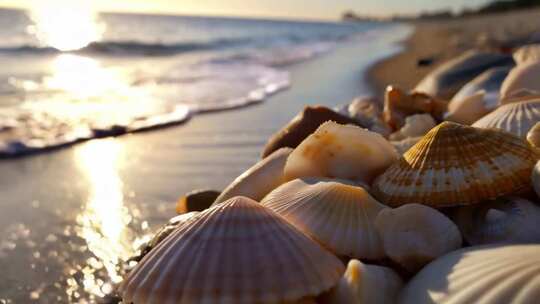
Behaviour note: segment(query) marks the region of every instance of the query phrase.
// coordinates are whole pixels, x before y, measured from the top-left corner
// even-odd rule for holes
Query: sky
[[[451,9],[455,11],[467,7],[476,7],[490,1],[488,0],[347,0],[0,0],[0,7],[33,8],[47,6],[84,6],[90,3],[95,10],[102,11],[159,13],[174,14],[207,15],[262,17],[274,17],[312,19],[337,19],[346,10],[351,9],[356,12],[363,15],[389,16],[395,14],[410,14],[425,10]]]

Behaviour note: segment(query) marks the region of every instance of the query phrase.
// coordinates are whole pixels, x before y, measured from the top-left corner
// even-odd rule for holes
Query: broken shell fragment
[[[427,114],[417,114],[406,117],[404,126],[398,131],[391,134],[389,139],[393,141],[397,141],[412,137],[420,137],[426,134],[431,129],[436,126],[436,123],[431,115]]]
[[[301,177],[322,177],[339,178],[362,182],[369,185],[373,179],[398,159],[398,155],[394,147],[381,135],[359,127],[350,125],[341,125],[334,122],[326,122],[300,144],[290,155],[284,169],[286,179],[290,180]]]
[[[457,249],[461,247],[462,239],[459,231],[455,224],[443,214],[436,210],[427,206],[418,204],[408,204],[395,209],[385,209],[381,211],[377,217],[375,224],[378,231],[382,239],[385,253],[388,257],[409,271],[414,273],[426,264],[440,256]]]
[[[210,190],[194,190],[181,197],[178,201],[176,206],[176,210],[177,214],[182,214],[194,211],[202,211],[206,209],[211,206],[215,199],[220,195],[220,191]]]
[[[378,235],[373,226],[374,221],[378,213],[386,207],[371,197],[365,189],[350,184],[345,181],[311,178],[296,179],[281,186],[270,193],[261,201],[262,205],[271,209],[284,217],[300,230],[307,234],[337,255],[357,258],[378,259],[383,257],[382,247]]]

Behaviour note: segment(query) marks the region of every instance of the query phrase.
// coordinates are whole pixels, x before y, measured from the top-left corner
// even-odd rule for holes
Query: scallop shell
[[[508,103],[507,98],[511,97],[515,93],[523,90],[536,91],[540,91],[540,83],[538,80],[540,77],[540,62],[536,61],[523,63],[517,66],[512,69],[502,84],[500,93],[501,99],[501,104]]]
[[[358,260],[352,258],[349,262],[345,273],[340,281],[323,303],[334,304],[382,303],[387,304],[396,303],[397,297],[403,285],[403,281],[392,269],[381,266],[365,264]]]
[[[529,131],[527,134],[527,141],[537,148],[540,148],[540,122],[537,122]]]
[[[383,241],[384,251],[388,257],[411,272],[415,272],[426,264],[440,256],[457,249],[461,247],[462,241],[461,235],[455,224],[443,214],[436,210],[427,206],[418,204],[408,204],[395,209],[386,209],[381,211],[377,217],[375,223],[377,230]]]
[[[147,255],[128,275],[121,287],[121,292],[124,302],[131,303],[274,303],[299,300],[307,296],[316,295],[334,286],[339,280],[344,270],[342,262],[292,226],[283,218],[252,200],[244,197],[236,197],[200,213],[194,220],[179,227]]]
[[[489,244],[502,242],[511,243],[521,243],[540,242],[540,231],[539,227],[540,219],[540,207],[529,201],[516,197],[499,199],[495,202],[486,203],[473,206],[460,207],[456,212],[455,221],[459,227],[468,243],[475,245]]]
[[[540,121],[540,97],[526,98],[521,102],[510,103],[502,106],[496,110],[475,122],[472,126],[480,128],[498,128],[516,135],[522,138],[526,138],[528,131],[532,128],[534,124]]]
[[[393,141],[397,141],[402,140],[407,138],[423,136],[431,129],[436,126],[436,122],[430,114],[417,114],[406,117],[404,126],[398,131],[390,135],[389,139]]]
[[[373,185],[373,194],[383,203],[390,206],[398,206],[411,203],[419,203],[437,208],[472,204],[510,194],[523,189],[530,185],[530,172],[539,156],[526,141],[506,132],[495,129],[480,129],[449,122],[443,122],[426,134],[419,142],[406,152],[401,160],[393,165],[377,178]]]
[[[370,184],[373,179],[398,159],[399,155],[391,144],[379,134],[351,125],[341,125],[334,122],[325,122],[316,131],[302,142],[289,156],[284,171],[286,179],[290,180],[301,177],[311,177],[315,176],[347,179]]]
[[[235,196],[245,196],[257,201],[260,201],[265,195],[285,182],[284,173],[284,168],[288,157],[293,150],[290,148],[282,148],[277,150],[247,170],[235,179],[216,199],[213,204],[213,205],[221,203]]]
[[[405,287],[400,295],[401,304],[471,304],[475,303],[490,304],[505,304],[509,303],[530,304],[537,304],[540,297],[540,245],[509,245],[507,246],[482,246],[465,248],[451,253],[432,262],[419,272]]]
[[[534,167],[531,175],[531,179],[533,187],[538,197],[540,198],[540,161],[536,163],[535,167]]]
[[[378,235],[374,228],[373,223],[378,213],[386,207],[375,200],[363,188],[327,179],[306,178],[293,180],[279,187],[266,196],[260,203],[273,210],[287,219],[300,230],[304,232],[338,255],[357,258],[376,259],[383,257],[382,247]]]

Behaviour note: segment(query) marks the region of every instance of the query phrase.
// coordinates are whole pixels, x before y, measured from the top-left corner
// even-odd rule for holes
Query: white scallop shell
[[[405,121],[405,125],[399,130],[395,132],[390,135],[389,139],[393,141],[397,141],[402,140],[407,138],[423,136],[431,129],[436,126],[436,122],[430,114],[417,114],[406,117]]]
[[[501,104],[507,103],[506,99],[513,96],[517,92],[524,90],[535,91],[540,91],[540,81],[537,80],[540,78],[540,61],[531,61],[533,62],[528,62],[518,65],[511,70],[507,77],[504,81],[501,86],[500,96],[501,100]]]
[[[540,198],[540,160],[535,166],[532,171],[532,174],[531,179],[533,187],[538,197]]]
[[[436,258],[461,247],[462,239],[459,231],[455,224],[443,214],[436,210],[427,206],[418,204],[407,204],[395,209],[385,209],[380,212],[376,219],[375,225],[382,239],[385,253],[389,258],[401,265],[411,272],[415,272],[423,266]]]
[[[472,245],[480,245],[496,243],[527,243],[540,242],[540,231],[539,227],[540,219],[540,207],[531,202],[521,198],[513,197],[514,198],[500,199],[495,202],[488,202],[474,206],[460,207],[456,212],[454,219],[468,243]]]
[[[338,282],[344,271],[344,265],[336,257],[291,225],[283,218],[252,200],[244,197],[235,197],[200,213],[193,220],[181,225],[156,247],[150,251],[128,275],[121,287],[121,292],[124,302],[141,304],[150,303],[276,303],[299,300],[308,296],[313,296],[331,288]]]
[[[451,253],[434,261],[421,270],[405,287],[402,291],[399,303],[406,304],[504,304],[512,303],[527,304],[537,304],[540,298],[540,245],[510,245],[469,247]]]
[[[225,201],[235,196],[245,196],[257,201],[259,201],[268,193],[280,185],[285,182],[283,171],[286,162],[289,155],[293,149],[289,148],[280,148],[258,162],[239,176],[228,186],[223,191],[216,199],[213,204],[217,204]]]
[[[323,303],[334,304],[382,303],[387,304],[396,303],[397,297],[403,285],[401,278],[390,268],[374,265],[365,264],[358,260],[352,258],[349,262],[344,275],[338,284],[331,292],[327,299]]]
[[[529,131],[527,134],[527,141],[537,148],[540,148],[540,122],[537,122]]]
[[[482,128],[498,128],[504,130],[525,139],[530,129],[540,120],[540,97],[531,99],[527,99],[521,102],[516,102],[507,104],[500,107],[494,111],[475,122],[472,126]]]
[[[376,259],[383,257],[383,253],[381,243],[373,224],[378,213],[386,207],[375,200],[362,188],[332,180],[324,179],[307,178],[294,180],[279,187],[270,193],[260,203],[273,210],[284,217],[299,229],[312,237],[330,250],[339,255],[357,258]]]
[[[284,169],[286,179],[290,180],[301,177],[310,177],[317,176],[321,177],[340,178],[363,182],[368,184],[388,167],[397,160],[399,156],[394,147],[381,135],[352,125],[342,125],[329,121],[323,124],[312,134],[303,141],[290,155]]]

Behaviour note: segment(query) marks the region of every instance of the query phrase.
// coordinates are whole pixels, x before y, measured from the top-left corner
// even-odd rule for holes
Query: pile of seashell
[[[540,87],[540,47],[532,46],[516,51],[514,68],[501,68],[500,63],[509,61],[504,55],[479,56],[475,52],[443,66],[430,75],[410,94],[392,86],[387,89],[382,112],[372,100],[359,99],[336,111],[319,106],[308,107],[268,141],[261,160],[238,177],[222,192],[197,192],[182,198],[178,204],[179,215],[161,230],[142,252],[139,263],[129,272],[119,290],[125,303],[516,303],[540,303],[540,96],[535,93]],[[445,99],[451,90],[462,87],[465,75],[471,80],[449,103]]]

